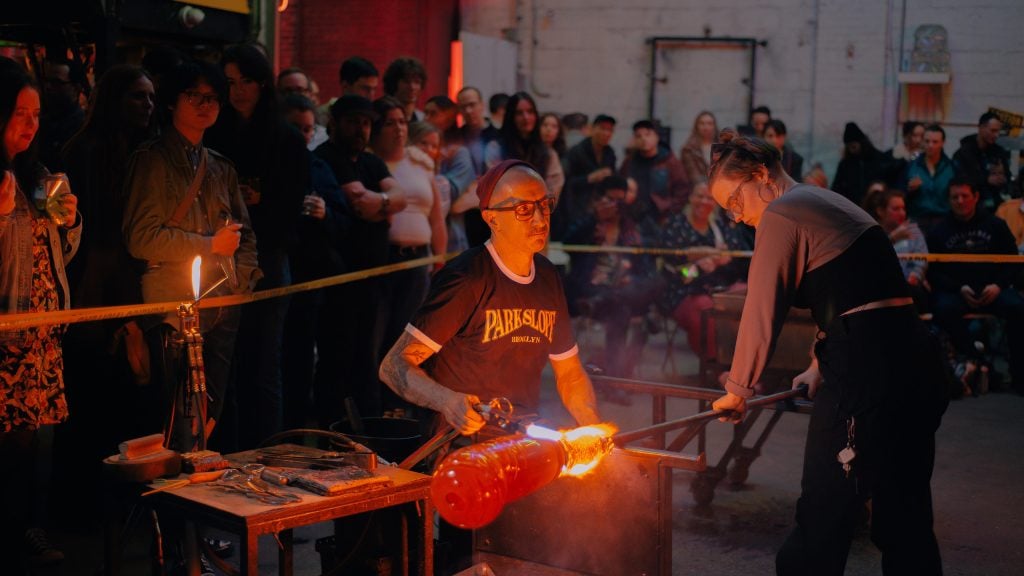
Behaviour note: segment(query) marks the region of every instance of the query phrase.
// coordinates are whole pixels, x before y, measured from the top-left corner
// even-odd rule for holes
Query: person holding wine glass
[[[65,267],[77,251],[83,223],[77,212],[77,198],[70,193],[62,176],[48,177],[47,169],[36,161],[40,108],[40,91],[26,71],[10,59],[0,58],[0,182],[0,305],[6,314],[44,312],[69,308]],[[0,554],[6,566],[21,569],[26,557],[33,498],[27,498],[34,482],[34,442],[41,427],[62,422],[69,417],[64,387],[61,340],[65,327],[61,325],[44,325],[0,331],[0,455],[8,472],[0,482],[0,501],[5,519],[0,530]]]

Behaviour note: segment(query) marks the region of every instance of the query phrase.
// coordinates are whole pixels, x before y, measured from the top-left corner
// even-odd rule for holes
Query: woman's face
[[[881,210],[880,219],[880,224],[887,229],[895,228],[904,223],[907,217],[904,199],[898,196],[893,196],[888,202],[886,206]]]
[[[548,115],[550,116],[545,116],[541,123],[540,132],[541,140],[546,144],[550,146],[553,145],[559,134],[560,128],[558,118]]]
[[[531,102],[525,99],[521,99],[517,104],[515,111],[515,115],[514,120],[517,131],[522,138],[526,138],[534,130],[537,120],[537,113]]]
[[[707,184],[702,183],[695,186],[692,191],[689,198],[689,203],[692,217],[696,222],[703,223],[708,222],[715,208],[715,200],[711,195]]]
[[[735,221],[756,227],[769,203],[776,198],[766,168],[746,178],[735,178],[723,176],[715,177],[710,186],[710,191],[713,198],[725,211],[727,216]]]
[[[40,99],[38,91],[31,87],[26,86],[18,93],[14,109],[7,123],[4,133],[4,146],[8,156],[8,160],[12,160],[16,156],[29,148],[39,128],[40,104]]]
[[[430,132],[420,138],[416,145],[432,159],[436,162],[440,156],[440,134],[436,132]]]
[[[697,121],[697,131],[702,140],[707,141],[713,141],[717,135],[717,129],[715,120],[710,114],[702,114]]]
[[[131,128],[141,130],[148,127],[155,105],[155,92],[153,84],[149,78],[142,76],[129,86],[128,90],[123,95],[121,101],[122,121]]]
[[[224,67],[224,73],[227,78],[229,87],[229,103],[245,120],[251,118],[260,99],[261,86],[258,82],[243,75],[235,62],[229,62]]]
[[[394,150],[400,148],[404,148],[407,142],[408,134],[408,125],[406,120],[404,111],[400,108],[392,108],[385,115],[381,129],[377,140],[376,147],[387,150]]]

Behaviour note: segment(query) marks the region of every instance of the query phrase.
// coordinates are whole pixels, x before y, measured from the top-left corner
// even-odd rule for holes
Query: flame
[[[195,301],[198,301],[200,293],[200,285],[201,281],[200,274],[202,262],[201,256],[196,256],[192,262],[191,271],[191,275],[192,287]]]
[[[561,443],[566,453],[566,465],[562,468],[561,476],[581,477],[594,469],[612,448],[611,438],[617,430],[615,426],[608,424],[590,425],[562,431],[556,431],[532,423],[526,430],[526,434],[532,438],[557,441]]]

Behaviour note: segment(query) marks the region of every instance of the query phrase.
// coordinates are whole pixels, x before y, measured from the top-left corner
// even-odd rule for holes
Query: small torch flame
[[[196,256],[192,262],[191,271],[192,288],[195,301],[199,301],[201,280],[200,275],[202,260],[201,256]]]

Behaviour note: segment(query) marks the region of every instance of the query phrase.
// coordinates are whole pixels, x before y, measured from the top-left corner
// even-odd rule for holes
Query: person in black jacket
[[[552,218],[552,239],[560,239],[575,222],[592,214],[592,204],[597,198],[600,183],[606,178],[614,173],[616,165],[616,155],[610,144],[616,122],[612,116],[599,114],[595,119],[591,129],[591,135],[573,146],[568,152],[566,158],[566,182],[558,207]]]
[[[311,156],[300,133],[285,123],[279,112],[274,76],[269,61],[254,45],[240,45],[225,51],[221,64],[229,85],[229,101],[207,139],[211,148],[219,151],[232,160],[238,172],[240,188],[256,234],[259,265],[265,275],[255,289],[262,290],[291,285],[289,253],[297,241],[297,226],[301,217],[303,198],[309,186]],[[288,298],[276,298],[244,306],[238,339],[239,361],[237,374],[241,448],[253,447],[282,428],[282,400],[281,355],[284,324],[289,302]]]
[[[979,193],[981,205],[992,213],[1010,192],[1009,152],[996,143],[1003,124],[992,112],[985,112],[979,119],[977,134],[963,137],[960,142],[960,147],[953,157],[958,169],[968,177],[973,189]]]
[[[1017,265],[1001,263],[946,263],[936,262],[929,267],[928,278],[932,287],[934,322],[949,334],[956,350],[964,355],[972,350],[967,322],[963,317],[966,313],[990,313],[1007,320],[1007,332],[1010,350],[1010,372],[1014,389],[1019,393],[1024,393],[1024,336],[1021,331],[1024,326],[1024,299],[1011,283],[1018,269]],[[937,225],[927,237],[929,253],[996,254],[1018,254],[1015,239],[1004,221],[979,208],[980,195],[966,177],[953,178],[949,188],[951,215]]]
[[[880,179],[884,170],[882,158],[882,153],[877,150],[864,132],[854,122],[848,122],[845,127],[843,135],[844,148],[843,157],[838,166],[832,185],[832,190],[851,200],[854,204],[861,205],[868,186],[872,181]]]

